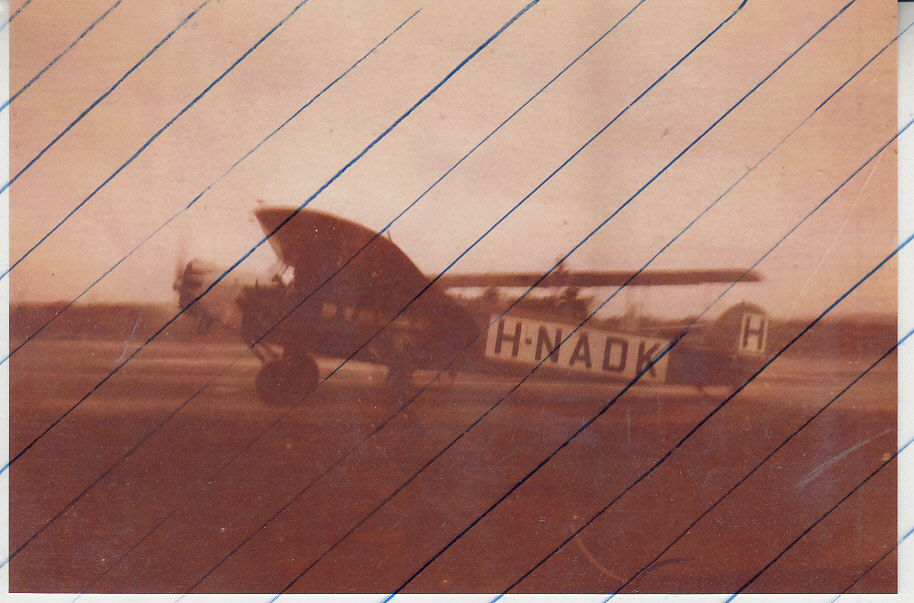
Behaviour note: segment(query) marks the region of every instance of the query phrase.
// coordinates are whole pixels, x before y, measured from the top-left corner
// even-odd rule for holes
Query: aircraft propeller
[[[186,227],[180,234],[175,258],[174,273],[173,290],[178,293],[178,301],[179,307],[184,307],[192,293],[193,285],[187,281],[193,271],[192,267],[193,261],[187,261],[189,242],[189,237]]]

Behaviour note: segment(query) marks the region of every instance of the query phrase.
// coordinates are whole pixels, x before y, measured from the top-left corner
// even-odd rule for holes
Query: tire
[[[266,363],[261,369],[256,378],[255,384],[256,390],[261,399],[268,403],[285,405],[297,403],[316,387],[319,381],[319,372],[315,361],[309,354],[302,357],[291,359],[284,358]]]

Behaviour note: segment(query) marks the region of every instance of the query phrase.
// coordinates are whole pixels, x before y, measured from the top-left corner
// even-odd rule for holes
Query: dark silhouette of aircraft
[[[659,354],[683,325],[640,323],[636,320],[592,320],[560,344],[588,314],[588,299],[580,296],[581,288],[621,286],[631,279],[633,272],[556,270],[536,285],[558,291],[554,296],[525,298],[502,317],[511,300],[501,295],[501,289],[533,286],[542,275],[527,273],[446,274],[433,283],[392,241],[350,220],[314,210],[262,206],[254,212],[266,234],[283,224],[269,239],[281,265],[265,282],[235,272],[187,310],[204,329],[218,322],[234,328],[264,363],[256,381],[257,392],[265,401],[281,403],[300,399],[320,381],[314,355],[367,361],[387,366],[389,382],[405,386],[416,369],[476,372],[503,375],[523,375],[539,363],[541,372],[563,380],[629,381],[644,370],[641,382],[701,385],[735,384],[761,365],[770,321],[765,312],[755,304],[739,303],[714,320],[692,326],[689,337],[657,361]],[[687,270],[683,271],[644,271],[626,286],[690,285],[738,280],[743,270]],[[192,260],[181,269],[174,284],[183,309],[222,273],[222,269],[202,260]],[[482,288],[483,294],[474,298],[457,297],[451,289]],[[759,275],[750,272],[742,281],[760,281]]]

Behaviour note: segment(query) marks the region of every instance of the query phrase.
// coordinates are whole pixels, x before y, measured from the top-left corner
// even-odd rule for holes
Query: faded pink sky
[[[156,227],[186,204],[263,137],[418,8],[424,10],[395,36],[86,296],[85,300],[171,300],[175,263],[182,253],[230,265],[262,236],[250,213],[258,201],[299,204],[528,1],[441,3],[312,0],[125,169],[11,274],[12,301],[70,299]],[[740,13],[451,270],[545,271],[844,5],[847,0],[749,2]],[[394,239],[427,274],[443,268],[736,7],[738,1],[689,3],[649,0],[391,228]],[[311,204],[379,229],[637,2],[600,2],[542,0]],[[884,0],[859,0],[566,262],[571,269],[636,269],[895,35],[895,3]],[[207,6],[18,180],[11,188],[11,257],[15,260],[296,4],[295,0],[220,0]],[[896,126],[895,48],[875,61],[651,267],[661,269],[747,266],[894,134]],[[755,300],[777,316],[816,314],[896,246],[896,158],[893,145],[760,266],[764,284],[738,287],[729,298]],[[181,0],[153,3],[127,0],[11,106],[11,173],[16,172],[200,2]],[[12,27],[10,89],[17,90],[109,6],[110,0],[35,0]],[[894,263],[843,304],[841,310],[891,312],[897,307]],[[648,297],[651,308],[671,314],[698,311],[717,289],[706,286],[699,291],[659,292]],[[274,260],[267,245],[243,267],[261,271]]]

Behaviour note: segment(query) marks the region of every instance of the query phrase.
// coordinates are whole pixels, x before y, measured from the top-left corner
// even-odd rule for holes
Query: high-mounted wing
[[[369,289],[381,283],[387,291],[411,291],[428,283],[426,278],[410,259],[388,239],[355,222],[316,210],[281,207],[261,207],[254,212],[274,250],[282,261],[293,268],[297,279],[306,278],[315,286],[339,270],[343,272],[342,278],[350,282],[358,280],[360,288]]]
[[[421,286],[429,280],[397,246],[364,226],[343,218],[314,210],[277,207],[261,207],[254,212],[266,234],[271,232],[270,242],[280,259],[294,268],[299,275],[305,271],[328,276],[370,243],[369,247],[352,268],[371,281],[384,280],[392,288]],[[644,286],[675,286],[742,281],[756,282],[762,279],[754,270],[747,273],[741,269],[706,269],[702,270],[661,270],[641,272],[632,280],[633,271],[578,271],[556,270],[537,284],[542,275],[537,273],[479,273],[445,274],[436,283],[443,288],[496,287],[579,287]]]
[[[642,272],[632,279],[634,272],[618,271],[557,271],[550,274],[540,282],[541,274],[533,273],[470,273],[446,275],[438,282],[445,288],[492,287],[529,287],[535,285],[539,287],[608,287],[625,285],[630,286],[676,286],[734,282],[738,280],[745,282],[757,282],[763,279],[757,272],[738,269],[709,269],[707,270],[663,270]]]

